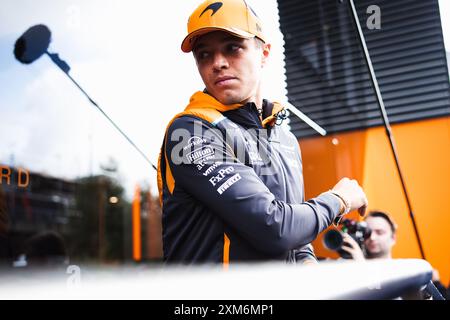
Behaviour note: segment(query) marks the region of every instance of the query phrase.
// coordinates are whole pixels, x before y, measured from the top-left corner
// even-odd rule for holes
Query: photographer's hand
[[[356,180],[351,180],[348,178],[343,178],[333,187],[332,191],[347,201],[350,206],[350,210],[348,211],[358,210],[360,216],[364,216],[368,203],[367,197],[362,189]]]
[[[350,254],[353,260],[357,261],[361,261],[365,260],[364,254],[363,252],[356,241],[348,234],[346,233],[342,234],[343,238],[343,242],[344,242],[341,248],[344,251]]]

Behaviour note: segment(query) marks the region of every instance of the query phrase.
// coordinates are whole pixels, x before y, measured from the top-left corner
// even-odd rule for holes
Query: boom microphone
[[[42,24],[41,24],[30,27],[16,42],[14,49],[14,55],[19,62],[26,64],[30,64],[40,58],[44,54],[48,55],[52,61],[56,64],[83,93],[89,100],[127,140],[141,155],[156,171],[156,167],[136,145],[116,124],[80,86],[69,74],[70,66],[64,61],[60,59],[58,54],[48,52],[48,48],[51,40],[51,32],[48,27]]]
[[[25,64],[30,64],[41,57],[45,52],[46,54],[51,38],[51,33],[49,29],[44,25],[40,24],[29,28],[15,43],[14,54],[17,60]]]

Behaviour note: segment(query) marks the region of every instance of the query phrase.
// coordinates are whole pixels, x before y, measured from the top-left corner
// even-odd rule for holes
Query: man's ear
[[[267,43],[264,43],[262,46],[262,56],[261,67],[264,67],[266,65],[267,61],[268,58],[270,54],[271,44]]]

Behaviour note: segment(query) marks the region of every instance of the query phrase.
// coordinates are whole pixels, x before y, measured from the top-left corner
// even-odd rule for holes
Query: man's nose
[[[220,70],[224,68],[228,68],[229,64],[228,65],[228,61],[224,55],[220,53],[215,53],[217,54],[214,54],[213,68],[216,70]]]

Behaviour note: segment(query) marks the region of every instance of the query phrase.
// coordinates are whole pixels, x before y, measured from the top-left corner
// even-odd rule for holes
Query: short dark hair
[[[377,217],[385,219],[388,223],[390,227],[393,234],[395,234],[397,229],[397,226],[392,219],[387,213],[380,211],[372,211],[365,217],[364,221],[365,220],[370,217]]]

